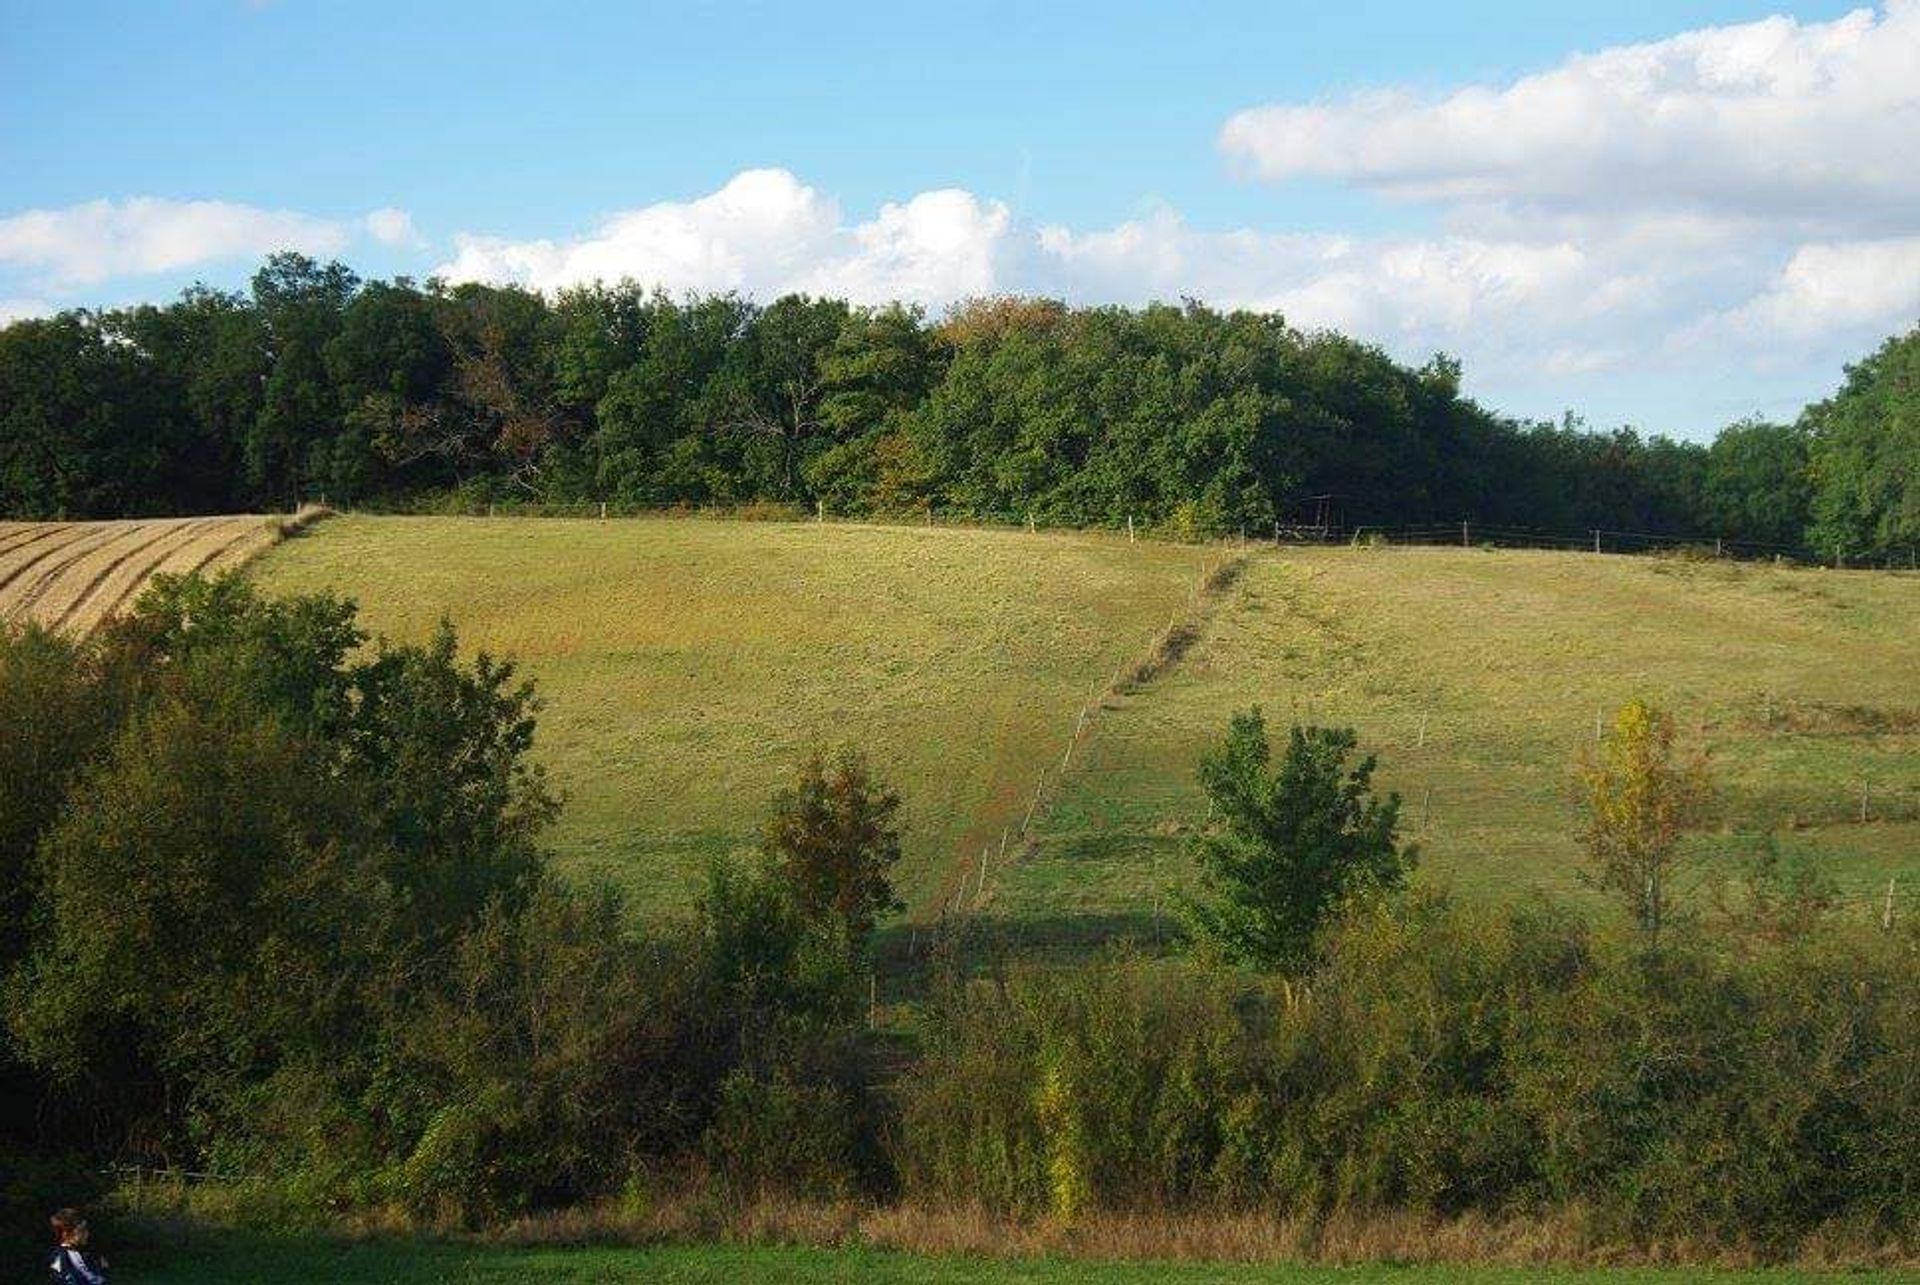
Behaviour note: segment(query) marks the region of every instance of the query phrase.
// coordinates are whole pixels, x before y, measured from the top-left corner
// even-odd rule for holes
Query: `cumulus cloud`
[[[1703,329],[1708,335],[1720,328],[1760,340],[1803,339],[1837,330],[1865,327],[1888,329],[1911,324],[1920,301],[1920,235],[1871,241],[1807,244],[1798,248],[1770,284],[1748,302],[1712,320]]]
[[[223,201],[178,201],[138,196],[124,201],[98,200],[57,209],[37,209],[0,219],[0,262],[36,271],[60,287],[87,285],[118,276],[162,273],[233,258],[257,257],[276,250],[291,249],[314,254],[337,253],[348,241],[340,225],[290,211],[265,209]]]
[[[178,201],[150,196],[119,200],[100,199],[55,209],[33,209],[0,218],[0,266],[31,275],[47,292],[64,293],[119,277],[141,276],[195,269],[208,264],[257,259],[273,252],[291,250],[318,256],[340,254],[362,234],[393,247],[419,247],[422,243],[407,212],[387,206],[357,220],[343,221],[219,200]]]
[[[1894,0],[1885,7],[1809,24],[1780,16],[1571,56],[1536,75],[1433,93],[1388,86],[1325,101],[1264,104],[1233,115],[1219,133],[1220,149],[1252,176],[1277,181],[1313,176],[1436,211],[1441,234],[1414,240],[1375,238],[1329,253],[1325,270],[1273,297],[1284,309],[1380,337],[1417,336],[1471,355],[1489,352],[1542,375],[1574,377],[1659,362],[1776,363],[1791,344],[1801,360],[1830,360],[1920,315],[1920,167],[1912,160],[1920,122],[1920,0]]]
[[[437,270],[445,279],[508,281],[543,290],[627,278],[672,290],[736,290],[765,297],[793,291],[840,294],[873,303],[894,298],[931,303],[994,288],[996,255],[1013,222],[1006,207],[955,189],[922,193],[900,204],[886,204],[870,221],[848,224],[834,201],[781,168],[742,171],[717,191],[693,200],[660,202],[614,215],[587,235],[561,241],[459,235],[454,258]]]
[[[1504,85],[1473,85],[1437,97],[1389,87],[1325,102],[1263,105],[1233,115],[1219,135],[1222,150],[1262,178],[1323,176],[1396,197],[1451,202],[1510,202],[1589,209],[1691,209],[1871,230],[1909,218],[1920,198],[1920,168],[1912,160],[1920,123],[1920,0],[1894,0],[1880,15],[1864,9],[1828,23],[1802,23],[1780,16],[1570,57],[1554,68]]]

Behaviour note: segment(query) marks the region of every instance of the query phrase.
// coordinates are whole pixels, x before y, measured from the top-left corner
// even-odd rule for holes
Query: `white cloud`
[[[994,288],[996,254],[1012,223],[1007,207],[955,189],[922,193],[901,204],[886,204],[871,221],[847,225],[837,203],[780,168],[742,171],[717,191],[694,200],[661,202],[614,215],[589,235],[558,242],[545,239],[522,241],[464,234],[456,237],[456,255],[436,273],[453,282],[469,280],[509,281],[543,290],[626,278],[671,290],[739,291],[765,297],[793,291],[836,294],[870,302],[898,299],[933,302]]]
[[[1762,342],[1809,338],[1840,330],[1868,327],[1887,331],[1912,324],[1920,307],[1920,236],[1868,241],[1810,244],[1799,247],[1767,288],[1746,303],[1722,315],[1703,329],[1709,334],[1718,326]]]
[[[1739,362],[1783,335],[1840,352],[1898,326],[1920,303],[1909,238],[1801,246],[1764,221],[1694,211],[1637,213],[1539,212],[1501,203],[1455,207],[1440,233],[1423,236],[1371,236],[1195,229],[1170,207],[1103,229],[1022,223],[1004,204],[960,190],[939,190],[884,204],[870,219],[848,219],[836,201],[783,170],[751,170],[696,199],[656,203],[616,214],[579,237],[519,240],[463,234],[438,274],[450,280],[512,282],[543,290],[624,278],[674,291],[738,290],[764,300],[795,290],[869,302],[904,299],[936,306],[962,297],[1003,291],[1052,294],[1079,302],[1140,303],[1191,296],[1219,306],[1279,311],[1298,327],[1335,329],[1379,342],[1409,360],[1443,349],[1460,355],[1483,388],[1509,378],[1575,380],[1656,363]]]
[[[32,277],[39,288],[60,295],[116,278],[192,270],[208,264],[254,260],[284,249],[321,256],[342,254],[358,236],[367,236],[392,247],[417,248],[423,245],[406,210],[379,208],[356,220],[332,220],[290,210],[273,210],[221,200],[179,201],[148,196],[121,200],[100,199],[55,209],[32,209],[0,219],[0,266]]]
[[[348,241],[344,229],[334,223],[285,210],[269,210],[223,201],[178,201],[138,196],[124,201],[97,200],[59,209],[35,209],[0,220],[0,262],[41,273],[47,281],[64,288],[88,285],[119,276],[152,274],[185,269],[213,261],[259,256],[287,248],[313,254],[338,253]]]
[[[385,207],[369,212],[362,221],[368,233],[377,241],[384,245],[400,248],[416,248],[424,246],[424,239],[418,234],[411,216],[407,211],[392,207]]]
[[[1232,116],[1219,135],[1223,151],[1266,179],[1327,176],[1391,196],[1448,202],[1497,202],[1593,210],[1691,210],[1869,232],[1904,231],[1920,198],[1920,167],[1912,159],[1920,130],[1920,0],[1893,0],[1882,13],[1858,10],[1830,23],[1803,23],[1784,17],[1689,32],[1664,40],[1572,56],[1550,70],[1503,85],[1473,85],[1438,97],[1392,87],[1322,103],[1263,105]]]

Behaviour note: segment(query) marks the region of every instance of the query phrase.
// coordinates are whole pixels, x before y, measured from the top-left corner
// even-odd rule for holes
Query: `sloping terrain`
[[[1573,763],[1601,720],[1634,695],[1653,698],[1674,712],[1687,746],[1705,752],[1717,788],[1715,832],[1700,840],[1706,874],[1690,875],[1695,894],[1770,831],[1783,852],[1813,858],[1862,912],[1880,910],[1891,876],[1896,899],[1913,904],[1920,876],[1920,576],[1582,554],[1425,548],[1272,550],[1256,558],[1181,665],[1145,692],[1110,703],[1028,860],[1002,880],[994,911],[1018,921],[1060,920],[1085,932],[1151,931],[1191,879],[1184,837],[1205,815],[1193,765],[1236,709],[1260,703],[1277,735],[1292,721],[1354,726],[1379,763],[1375,782],[1402,794],[1404,828],[1421,842],[1425,872],[1466,893],[1513,900],[1532,893],[1581,897]]]
[[[568,864],[608,874],[646,906],[686,905],[713,858],[754,844],[771,796],[810,745],[857,745],[905,798],[906,851],[900,884],[916,911],[939,903],[963,853],[972,859],[1023,814],[1042,766],[1057,761],[1084,704],[1187,600],[1212,551],[1108,536],[674,519],[591,520],[343,517],[271,552],[253,572],[270,591],[336,590],[360,600],[366,626],[405,639],[423,638],[444,615],[459,627],[463,644],[520,659],[546,699],[538,750],[568,800],[555,840]]]
[[[132,603],[149,579],[162,572],[216,571],[240,564],[280,538],[275,520],[254,514],[223,517],[76,522],[0,522],[0,619],[30,618],[59,630],[84,633]]]
[[[1088,702],[1163,641],[1220,551],[1090,535],[662,519],[614,521],[345,518],[271,551],[252,572],[271,590],[337,589],[361,600],[369,627],[417,639],[448,615],[467,644],[519,657],[546,697],[540,752],[570,802],[555,841],[572,868],[608,872],[650,906],[685,904],[710,857],[752,845],[770,794],[809,743],[860,745],[907,799],[908,853],[902,881],[914,910],[931,914],[988,851],[985,902],[1041,937],[1105,936],[1146,926],[1188,878],[1184,836],[1204,815],[1193,764],[1235,709],[1261,703],[1278,733],[1292,720],[1353,724],[1380,761],[1378,781],[1400,793],[1427,872],[1471,896],[1580,895],[1571,764],[1601,718],[1635,694],[1665,703],[1714,765],[1722,828],[1703,843],[1720,856],[1752,849],[1760,829],[1819,862],[1859,906],[1878,905],[1891,875],[1903,903],[1920,880],[1920,577],[1563,553],[1398,548],[1249,551],[1242,575],[1220,590],[1175,658],[1127,693]],[[1001,835],[1017,831],[1043,775],[1049,780],[1031,851],[1002,864]]]

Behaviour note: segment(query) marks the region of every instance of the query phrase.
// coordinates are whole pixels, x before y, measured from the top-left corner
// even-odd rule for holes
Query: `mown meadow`
[[[588,1284],[721,1285],[747,1280],[773,1285],[834,1285],[855,1281],[880,1285],[1268,1285],[1648,1285],[1710,1285],[1722,1281],[1756,1285],[1815,1285],[1900,1279],[1894,1274],[1797,1270],[1754,1271],[1366,1266],[1320,1267],[941,1258],[880,1251],[766,1247],[511,1248],[410,1240],[343,1242],[321,1237],[297,1238],[224,1235],[169,1250],[139,1278],[163,1285],[277,1284],[324,1280],[345,1285],[406,1285],[463,1281],[475,1285],[529,1281]]]
[[[1272,719],[1353,726],[1380,762],[1378,784],[1401,793],[1406,831],[1420,843],[1426,875],[1484,899],[1516,901],[1533,892],[1583,897],[1573,763],[1606,714],[1636,695],[1670,707],[1707,761],[1716,792],[1711,828],[1694,842],[1704,860],[1691,878],[1697,895],[1710,895],[1713,871],[1754,850],[1769,831],[1784,852],[1810,858],[1859,912],[1881,914],[1890,877],[1897,907],[1913,905],[1920,845],[1920,709],[1912,677],[1920,665],[1920,580],[1896,574],[1853,574],[1761,564],[1508,550],[1384,547],[1286,550],[1256,557],[1180,665],[1149,689],[1111,702],[1028,859],[1007,876],[994,912],[1004,919],[1056,916],[1152,929],[1139,918],[1169,904],[1190,878],[1183,847],[1204,806],[1191,766],[1235,708],[1261,702]]]
[[[937,901],[954,854],[994,843],[1027,805],[1039,769],[1057,757],[1079,708],[1185,606],[1212,550],[1095,534],[1036,537],[1016,532],[662,519],[600,521],[347,517],[333,519],[264,560],[252,574],[271,593],[334,590],[358,599],[369,627],[401,639],[423,639],[444,615],[458,626],[464,645],[516,658],[544,698],[538,751],[568,803],[552,837],[567,867],[610,877],[644,906],[685,907],[711,859],[754,844],[766,801],[810,744],[856,743],[906,799],[906,856],[898,881],[914,908]]]
[[[271,552],[251,574],[273,593],[332,589],[357,598],[372,629],[418,640],[445,614],[469,645],[517,657],[544,697],[538,752],[568,803],[552,837],[565,867],[610,876],[646,906],[685,906],[712,858],[753,844],[765,800],[810,741],[858,743],[908,802],[902,884],[915,918],[932,916],[964,872],[977,891],[981,848],[991,847],[984,900],[996,920],[1047,941],[1155,934],[1187,880],[1184,843],[1202,807],[1193,765],[1234,709],[1260,702],[1273,720],[1354,725],[1422,848],[1425,875],[1476,897],[1581,896],[1571,764],[1602,716],[1635,695],[1665,703],[1709,757],[1719,796],[1705,852],[1749,853],[1768,830],[1786,852],[1811,857],[1862,913],[1879,913],[1892,877],[1896,905],[1911,904],[1920,831],[1920,712],[1910,678],[1920,666],[1920,580],[1896,573],[1846,573],[1763,564],[1505,550],[1422,548],[1236,549],[1018,531],[675,519],[591,520],[340,517]],[[1113,676],[1145,658],[1176,618],[1197,626],[1182,654],[1144,684],[1108,691]],[[1195,581],[1226,554],[1246,557],[1240,576],[1195,607]],[[1000,848],[1047,779],[1032,849]],[[1061,757],[1093,696],[1100,697],[1062,774]]]

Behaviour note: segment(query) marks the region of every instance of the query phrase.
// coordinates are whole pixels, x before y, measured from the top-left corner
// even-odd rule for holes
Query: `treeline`
[[[284,508],[315,500],[370,506],[605,502],[624,507],[782,502],[845,515],[944,512],[975,518],[1092,526],[1135,520],[1191,534],[1268,530],[1274,522],[1397,525],[1462,520],[1574,533],[1596,528],[1734,540],[1850,558],[1885,557],[1920,540],[1914,485],[1916,331],[1854,369],[1841,393],[1792,424],[1739,423],[1707,445],[1502,419],[1460,396],[1458,365],[1442,356],[1415,370],[1342,335],[1298,332],[1276,315],[1169,306],[1075,309],[1037,298],[976,300],[933,322],[916,310],[789,295],[762,307],[732,294],[676,299],[629,284],[572,289],[550,298],[511,287],[359,280],[347,267],[283,254],[268,261],[244,295],[195,287],[170,304],[20,321],[0,332],[0,514],[16,517],[93,517]]]
[[[1396,838],[1398,801],[1376,799],[1350,733],[1297,728],[1277,760],[1257,713],[1239,717],[1201,768],[1218,820],[1197,841],[1215,900],[1191,949],[1167,959],[1120,955],[1086,968],[993,966],[949,932],[937,935],[931,998],[894,1031],[871,1029],[876,923],[892,910],[898,801],[855,755],[810,760],[771,802],[760,852],[716,867],[692,917],[636,924],[611,893],[554,877],[539,844],[556,804],[529,758],[533,694],[499,661],[461,657],[449,630],[421,647],[367,640],[337,599],[264,600],[233,579],[162,581],[133,616],[80,643],[30,628],[0,631],[0,1175],[0,1215],[31,1229],[75,1189],[33,1180],[30,1160],[165,1165],[231,1175],[259,1218],[371,1211],[433,1223],[491,1224],[518,1214],[600,1201],[638,1212],[690,1198],[712,1227],[744,1227],[764,1200],[898,1204],[932,1214],[1073,1228],[1107,1216],[1165,1218],[1534,1220],[1560,1252],[1912,1254],[1920,1208],[1912,1142],[1920,1125],[1920,989],[1913,986],[1914,931],[1840,923],[1816,885],[1767,865],[1709,915],[1606,927],[1549,906],[1473,911],[1405,881],[1416,855]],[[1670,859],[1678,796],[1660,721],[1624,715],[1591,784],[1626,801],[1603,820],[1633,870]]]

